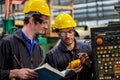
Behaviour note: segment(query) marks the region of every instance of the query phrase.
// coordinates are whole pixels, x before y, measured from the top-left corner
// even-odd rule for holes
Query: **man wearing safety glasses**
[[[25,3],[23,12],[25,13],[24,25],[23,28],[16,31],[15,34],[5,37],[0,41],[0,80],[11,80],[9,79],[16,80],[31,80],[33,78],[38,76],[38,75],[33,69],[38,67],[41,62],[43,62],[43,54],[42,50],[39,45],[38,42],[37,37],[36,39],[36,34],[45,34],[46,30],[48,27],[48,21],[50,14],[49,8],[45,0],[30,0]]]
[[[92,80],[92,69],[91,65],[92,61],[92,56],[91,49],[90,45],[81,43],[76,41],[75,38],[75,30],[76,24],[72,17],[70,15],[63,12],[59,14],[58,15],[55,19],[55,24],[54,22],[53,28],[56,32],[61,40],[61,42],[47,53],[45,60],[47,62],[52,66],[57,69],[61,71],[68,69],[74,70],[77,73],[71,77],[69,77],[65,80]],[[73,60],[75,63],[74,68],[72,64],[73,63],[74,65]],[[79,61],[78,62],[78,63],[75,62]]]

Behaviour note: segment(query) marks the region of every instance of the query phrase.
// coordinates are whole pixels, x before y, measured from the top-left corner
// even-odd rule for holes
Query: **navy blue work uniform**
[[[85,44],[75,41],[75,46],[73,50],[71,51],[68,50],[62,42],[59,42],[61,43],[57,46],[56,46],[49,51],[46,55],[45,62],[49,63],[50,65],[57,69],[61,71],[65,70],[69,63],[70,62],[75,59],[77,58],[77,54],[81,52],[84,52],[88,54],[91,60],[92,60],[92,53],[91,46],[87,44]],[[77,80],[92,80],[92,69],[88,67],[88,66],[84,64],[83,67],[82,71],[78,74],[78,77],[79,79]],[[74,76],[69,79],[66,80],[76,80],[76,77],[77,75]]]
[[[0,80],[9,80],[9,74],[11,69],[19,69],[24,67],[25,68],[29,68],[33,69],[39,66],[39,65],[42,61],[43,57],[42,53],[43,53],[42,49],[40,48],[40,44],[39,46],[37,39],[34,43],[33,49],[31,53],[33,54],[30,54],[30,52],[26,43],[26,41],[22,34],[20,30],[18,30],[14,35],[10,35],[0,40]],[[21,63],[23,64],[21,66],[17,61],[18,60]],[[20,79],[15,79],[18,80],[22,80]],[[15,55],[16,57],[16,58],[14,57]],[[17,60],[16,59],[17,57]]]

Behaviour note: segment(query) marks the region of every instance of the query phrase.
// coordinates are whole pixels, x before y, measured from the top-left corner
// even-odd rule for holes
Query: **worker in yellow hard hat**
[[[45,58],[45,62],[49,63],[52,66],[57,69],[61,71],[68,69],[70,69],[76,72],[76,74],[75,75],[67,76],[67,79],[65,80],[92,80],[92,70],[91,63],[92,59],[91,54],[92,56],[91,52],[92,53],[90,45],[78,42],[75,38],[75,27],[77,26],[75,20],[68,14],[64,12],[59,13],[55,19],[53,26],[53,30],[55,30],[59,37],[61,41],[60,42],[60,43],[49,51],[48,52]]]
[[[37,73],[32,69],[34,69],[40,65],[43,61],[43,53],[41,48],[38,43],[38,41],[36,35],[37,34],[45,34],[46,30],[48,27],[48,20],[50,16],[50,13],[49,8],[45,0],[30,0],[26,2],[24,6],[23,13],[25,13],[24,24],[24,26],[20,29],[17,30],[13,35],[9,35],[5,37],[0,40],[0,80],[11,80],[9,79],[16,80],[31,80],[32,78],[39,77]]]
[[[27,2],[26,3],[24,7],[23,13],[25,13],[25,15],[24,24],[28,23],[28,19],[32,16],[35,24],[38,23],[39,23],[42,24],[40,23],[46,24],[45,27],[37,28],[37,26],[35,27],[36,31],[38,31],[39,34],[45,34],[45,32],[48,27],[48,25],[47,25],[50,14],[49,8],[45,0],[30,0]],[[40,29],[43,28],[45,29]]]

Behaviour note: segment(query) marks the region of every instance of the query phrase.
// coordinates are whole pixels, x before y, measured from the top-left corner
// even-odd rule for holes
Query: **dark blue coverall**
[[[77,54],[81,52],[84,52],[88,54],[90,58],[91,62],[92,60],[92,52],[91,47],[90,45],[78,42],[75,40],[75,46],[73,50],[71,51],[67,50],[67,49],[61,41],[60,44],[57,46],[51,49],[47,54],[45,60],[45,62],[49,63],[50,65],[57,69],[61,71],[65,70],[69,63],[71,61],[77,58]],[[80,72],[78,76],[80,78],[77,80],[92,80],[92,68],[90,68],[86,65],[84,63],[82,71]],[[68,80],[76,80],[76,75],[72,77]]]

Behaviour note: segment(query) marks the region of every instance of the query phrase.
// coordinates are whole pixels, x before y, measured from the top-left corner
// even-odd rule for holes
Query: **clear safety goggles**
[[[58,32],[58,35],[63,37],[67,35],[68,34],[73,34],[74,32],[74,30],[71,30],[67,31],[62,31]]]

